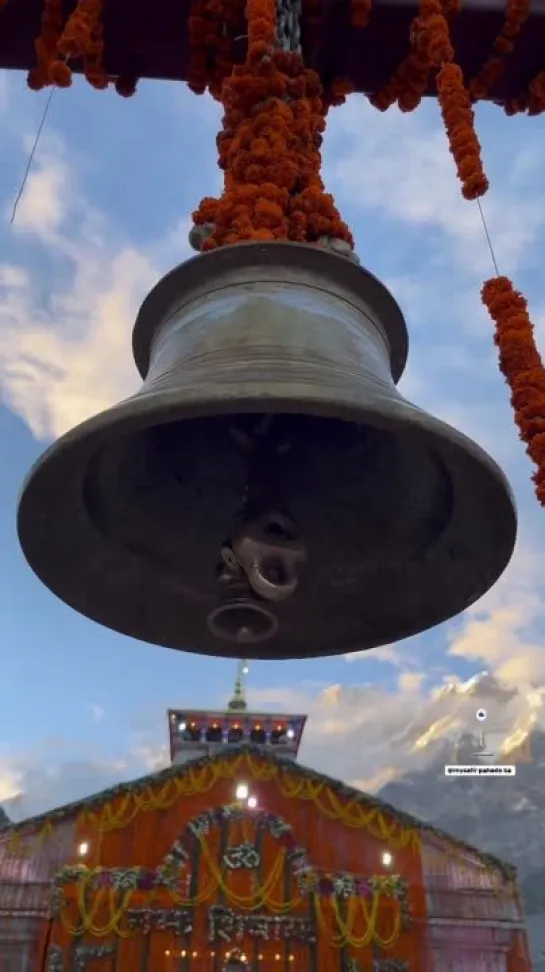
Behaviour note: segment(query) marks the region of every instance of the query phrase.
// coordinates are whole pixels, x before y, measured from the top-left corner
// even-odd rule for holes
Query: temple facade
[[[0,972],[289,972],[304,969],[314,972],[527,972],[531,967],[514,869],[406,815],[372,797],[300,765],[296,757],[306,717],[247,712],[240,679],[228,711],[174,710],[169,713],[172,765],[166,770],[3,830],[0,843]]]

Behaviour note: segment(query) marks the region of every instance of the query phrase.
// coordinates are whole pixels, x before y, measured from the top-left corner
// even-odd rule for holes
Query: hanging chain
[[[302,0],[276,0],[277,20],[277,42],[280,49],[286,53],[301,53],[301,32]]]

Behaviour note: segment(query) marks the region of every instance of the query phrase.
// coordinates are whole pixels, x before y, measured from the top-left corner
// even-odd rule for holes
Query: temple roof
[[[218,761],[229,761],[237,759],[242,755],[249,755],[263,762],[283,767],[291,775],[317,783],[323,783],[339,796],[351,801],[360,802],[370,808],[375,807],[390,815],[402,825],[456,847],[488,866],[495,867],[508,878],[516,877],[516,868],[492,855],[481,851],[459,839],[394,807],[378,798],[295,762],[287,760],[272,752],[263,750],[260,746],[243,745],[179,765],[172,766],[132,781],[124,782],[83,799],[16,823],[0,828],[0,838],[16,832],[31,832],[48,821],[54,822],[72,817],[84,810],[96,809],[101,805],[127,793],[146,789],[151,786],[164,784],[170,779],[183,777],[196,769]]]

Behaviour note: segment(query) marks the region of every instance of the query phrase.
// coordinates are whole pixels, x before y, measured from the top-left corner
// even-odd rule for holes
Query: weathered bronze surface
[[[511,558],[516,534],[516,513],[508,485],[494,461],[466,437],[406,401],[395,388],[406,362],[406,326],[397,304],[379,281],[346,259],[306,245],[273,243],[236,245],[196,257],[165,276],[144,301],[134,332],[134,354],[144,384],[136,395],[77,427],[54,444],[36,464],[24,488],[17,519],[21,544],[30,565],[48,587],[79,612],[112,629],[141,640],[182,650],[236,656],[273,659],[326,655],[368,649],[405,638],[450,618],[478,599],[497,579]]]

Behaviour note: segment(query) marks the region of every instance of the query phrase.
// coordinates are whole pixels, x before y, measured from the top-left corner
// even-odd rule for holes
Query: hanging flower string
[[[62,31],[63,15],[62,0],[46,0],[41,19],[41,32],[34,44],[36,55],[36,67],[28,73],[27,84],[31,90],[38,91],[50,84],[49,68],[56,55],[58,41]]]
[[[542,114],[545,110],[545,71],[541,71],[529,84],[528,92],[516,99],[509,99],[501,103],[505,113],[509,116],[521,113],[526,113],[529,115],[537,115]]]
[[[187,84],[194,93],[201,94],[207,90],[219,101],[223,82],[230,74],[234,65],[233,50],[236,35],[244,32],[244,0],[193,0],[188,23],[189,59],[186,75]]]
[[[235,68],[223,87],[224,118],[218,140],[219,164],[224,173],[224,191],[220,199],[205,198],[192,216],[196,225],[214,227],[201,246],[204,250],[245,240],[290,240],[300,242],[317,242],[331,239],[340,240],[350,251],[353,246],[351,233],[340,217],[331,195],[326,193],[320,175],[322,134],[325,128],[325,111],[319,77],[315,72],[305,69],[300,54],[277,50],[275,0],[248,0],[248,52],[245,64]]]
[[[523,26],[526,22],[530,14],[530,0],[507,0],[504,24],[501,31],[494,41],[492,51],[482,68],[469,85],[469,92],[473,100],[479,100],[487,97],[494,84],[499,80],[503,73],[505,65],[505,58],[513,53],[515,42]]]
[[[533,326],[529,317],[526,302],[506,277],[497,276],[484,284],[480,295],[496,326],[495,341],[500,353],[500,368],[510,387],[512,404],[521,439],[525,442],[528,454],[538,468],[534,478],[538,500],[545,506],[545,370],[534,340]],[[437,79],[438,98],[450,148],[462,186],[462,195],[469,200],[476,200],[485,194],[489,186],[482,164],[480,146],[475,132],[474,115],[461,70],[453,61],[454,56],[446,20],[438,10],[425,24],[422,42],[426,55],[434,66],[439,68]]]
[[[442,32],[442,41],[450,46],[448,18],[459,12],[461,0],[445,0],[441,3],[436,0],[420,0],[418,12],[411,25],[410,32],[410,52],[400,65],[389,83],[369,99],[371,104],[379,110],[384,111],[397,102],[399,109],[404,112],[411,112],[417,108],[430,85],[430,75],[435,63],[433,59],[433,52],[426,40],[430,33]],[[449,58],[453,58],[454,51],[447,46],[443,52],[447,51]]]
[[[72,71],[67,63],[68,59],[81,60],[91,64],[91,76],[97,87],[106,87],[108,83],[102,84],[104,76],[100,66],[100,59],[102,51],[102,28],[101,23],[103,0],[80,0],[67,22],[56,46],[56,58],[51,61],[48,72],[50,82],[61,88],[69,87],[72,82]]]
[[[537,468],[533,476],[538,500],[545,507],[545,369],[535,342],[533,326],[529,316],[526,301],[522,295],[516,291],[508,278],[499,276],[487,281],[482,288],[482,300],[495,324],[495,342],[499,351],[500,368],[510,388],[512,405],[521,440],[526,444],[526,451]]]

